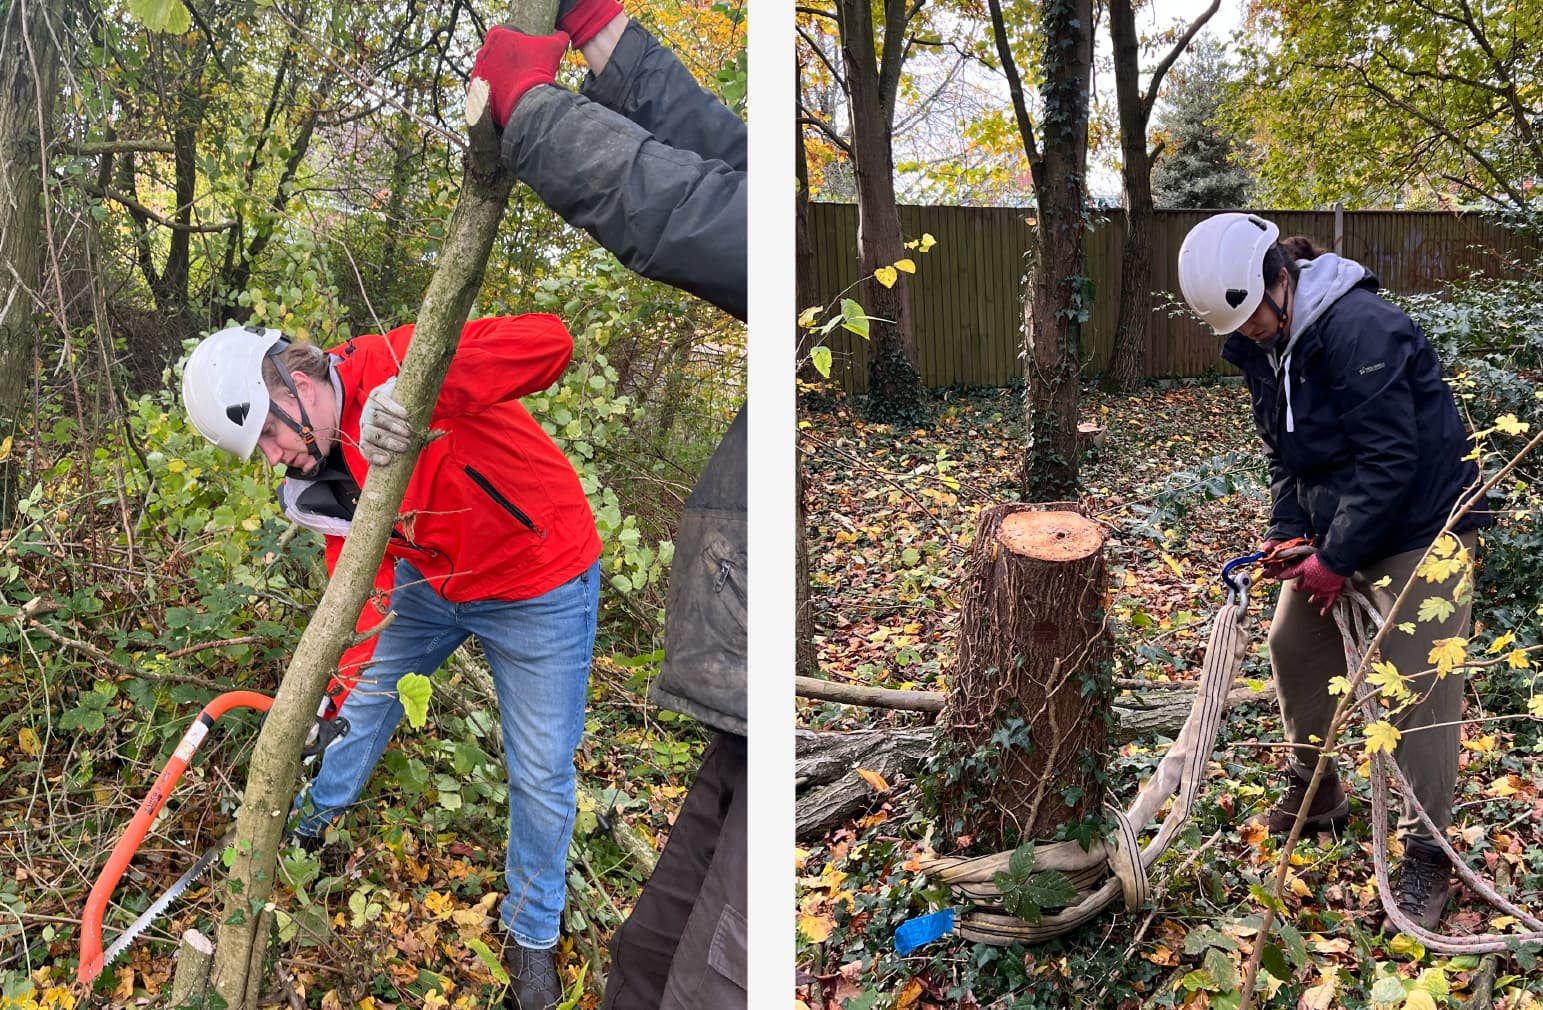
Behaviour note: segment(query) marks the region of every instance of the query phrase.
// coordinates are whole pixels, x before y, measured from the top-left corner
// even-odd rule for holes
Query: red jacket
[[[572,359],[572,340],[560,319],[550,314],[481,319],[467,324],[435,405],[430,429],[444,433],[423,448],[406,492],[386,557],[408,559],[448,601],[524,600],[543,594],[584,572],[600,556],[601,544],[587,499],[573,465],[517,399],[550,387]],[[347,466],[362,487],[370,467],[358,450],[361,413],[370,391],[398,372],[414,329],[407,324],[384,335],[361,336],[332,351],[343,388],[339,434]]]

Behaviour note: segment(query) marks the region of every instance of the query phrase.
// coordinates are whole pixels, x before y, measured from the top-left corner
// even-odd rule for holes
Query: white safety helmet
[[[1232,212],[1215,215],[1194,226],[1185,237],[1178,256],[1179,285],[1188,304],[1202,319],[1220,334],[1231,334],[1250,318],[1260,304],[1266,287],[1263,275],[1263,261],[1266,253],[1278,240],[1279,230],[1276,224],[1252,214]]]
[[[285,339],[280,330],[249,326],[231,326],[212,333],[196,346],[184,366],[182,385],[184,406],[193,425],[213,444],[244,459],[248,458],[256,445],[268,415],[271,398],[262,373],[262,361]]]

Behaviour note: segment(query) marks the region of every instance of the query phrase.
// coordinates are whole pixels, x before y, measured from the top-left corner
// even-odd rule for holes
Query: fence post
[[[1334,224],[1333,251],[1337,254],[1343,254],[1343,219],[1344,207],[1342,202],[1336,201],[1334,205]]]

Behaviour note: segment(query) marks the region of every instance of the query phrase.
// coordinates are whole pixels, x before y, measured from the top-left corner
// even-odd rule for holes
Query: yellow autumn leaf
[[[1459,637],[1436,639],[1427,660],[1435,665],[1439,675],[1444,675],[1456,667],[1466,662],[1466,639]]]
[[[1311,897],[1313,892],[1311,887],[1301,878],[1293,874],[1291,877],[1289,885],[1291,891],[1295,894],[1301,897]]]
[[[1497,654],[1503,650],[1515,640],[1513,631],[1507,631],[1496,638],[1486,650],[1486,654],[1491,655]]]
[[[2,440],[0,440],[0,462],[3,462],[9,458],[12,450],[13,440],[13,436],[7,436]]]
[[[430,891],[423,901],[425,909],[434,919],[444,919],[449,917],[455,908],[455,900],[450,894]]]
[[[886,288],[890,288],[895,284],[898,277],[897,271],[892,266],[882,266],[875,269],[874,274],[875,279]]]
[[[1490,925],[1496,929],[1503,929],[1516,924],[1519,920],[1512,916],[1506,915],[1502,915],[1492,919]]]
[[[798,326],[805,328],[811,328],[816,325],[822,306],[812,306],[802,310],[798,318]]]
[[[912,978],[907,982],[895,1004],[896,1010],[904,1010],[916,1004],[924,992],[924,987],[918,979]]]
[[[935,238],[929,233],[923,233],[918,245],[919,251],[924,253],[930,250],[936,243]]]
[[[36,733],[29,727],[24,727],[19,731],[18,740],[21,751],[28,756],[36,756],[40,751],[40,742]]]
[[[1530,667],[1530,661],[1525,651],[1521,649],[1516,649],[1507,654],[1506,661],[1509,668],[1514,669],[1522,669]]]
[[[1510,435],[1520,435],[1525,433],[1529,430],[1530,424],[1520,421],[1514,414],[1508,413],[1497,418],[1495,427],[1504,433]]]
[[[893,265],[897,270],[907,273],[912,274],[916,273],[916,266],[914,260],[907,258],[903,258],[896,261]]]
[[[1461,740],[1461,747],[1480,753],[1488,753],[1494,751],[1497,744],[1496,737],[1490,733],[1473,740]]]
[[[1543,718],[1543,696],[1536,695],[1528,699],[1528,709],[1529,715],[1535,718]]]
[[[1394,664],[1379,660],[1372,663],[1373,671],[1367,678],[1368,683],[1377,688],[1380,694],[1391,699],[1398,699],[1408,696],[1410,692],[1405,679],[1399,672]]]
[[[1443,583],[1462,570],[1466,559],[1455,557],[1440,558],[1431,556],[1424,559],[1417,568],[1416,574],[1430,583]]]
[[[1403,1010],[1437,1010],[1437,1006],[1432,995],[1420,987],[1409,990],[1403,1005]]]
[[[887,791],[890,787],[883,775],[878,772],[856,766],[855,771],[861,777],[877,792]]]
[[[801,915],[797,921],[797,929],[810,943],[823,943],[829,936],[835,925],[833,916],[827,915]]]
[[[1503,775],[1491,782],[1488,787],[1491,793],[1503,797],[1508,797],[1516,794],[1519,789],[1511,782],[1513,775]]]
[[[185,470],[187,465],[185,461],[181,459],[172,459],[167,464],[167,470],[172,473],[179,473]]]
[[[1368,755],[1373,754],[1380,750],[1391,755],[1401,737],[1401,733],[1396,727],[1385,721],[1377,721],[1367,727],[1366,736],[1366,751]]]

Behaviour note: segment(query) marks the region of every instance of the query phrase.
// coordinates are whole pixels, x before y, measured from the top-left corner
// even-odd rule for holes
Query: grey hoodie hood
[[[1305,332],[1331,305],[1370,275],[1370,271],[1359,263],[1332,253],[1325,253],[1312,260],[1299,261],[1300,271],[1290,325],[1292,338]]]

